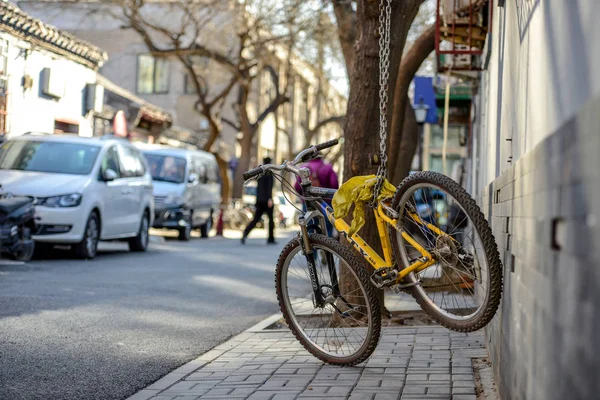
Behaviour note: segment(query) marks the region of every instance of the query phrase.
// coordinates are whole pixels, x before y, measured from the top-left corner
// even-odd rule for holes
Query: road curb
[[[245,332],[254,332],[252,333],[264,331],[266,328],[279,320],[283,317],[281,313],[276,313],[265,319],[253,326],[245,330]]]
[[[282,313],[277,313],[268,317],[251,327],[236,335],[194,359],[172,371],[145,388],[125,400],[147,400],[180,381],[197,370],[216,359],[229,350],[235,347],[253,335],[253,333],[262,332],[270,325],[282,318]]]

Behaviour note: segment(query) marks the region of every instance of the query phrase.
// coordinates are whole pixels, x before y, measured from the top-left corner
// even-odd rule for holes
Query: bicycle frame
[[[389,236],[386,228],[386,224],[392,225],[410,245],[420,252],[422,257],[408,266],[398,271],[396,283],[398,283],[412,272],[418,272],[427,268],[436,263],[434,257],[406,232],[397,226],[397,220],[386,216],[382,203],[373,210],[383,251],[383,258],[356,233],[352,237],[348,234],[350,227],[343,219],[336,219],[333,214],[333,209],[321,198],[332,198],[337,189],[318,188],[307,186],[304,193],[320,197],[320,200],[307,200],[307,212],[303,219],[309,221],[316,217],[326,217],[346,239],[376,270],[393,267],[393,255]],[[415,213],[410,213],[411,218],[440,236],[445,234],[435,226],[425,222]],[[303,227],[303,233],[306,233],[306,222]]]

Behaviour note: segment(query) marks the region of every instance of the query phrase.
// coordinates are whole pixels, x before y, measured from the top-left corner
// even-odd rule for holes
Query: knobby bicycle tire
[[[482,212],[472,197],[459,185],[447,176],[431,171],[415,173],[404,179],[398,188],[392,200],[392,207],[399,212],[400,201],[408,190],[415,185],[424,183],[436,186],[451,196],[462,207],[473,224],[481,240],[489,268],[490,291],[487,302],[481,312],[473,320],[455,320],[443,314],[434,307],[430,303],[416,287],[407,290],[412,295],[423,310],[442,325],[455,331],[466,332],[478,330],[487,325],[493,318],[499,306],[503,287],[502,267],[497,246],[491,229]],[[395,257],[398,263],[402,263],[401,252],[398,241],[393,239],[396,232],[394,228],[390,226],[390,236]],[[398,265],[403,269],[405,266]]]
[[[358,364],[366,360],[374,351],[378,343],[381,330],[381,319],[379,303],[374,289],[369,280],[363,260],[359,259],[351,249],[328,237],[320,234],[309,234],[309,239],[311,243],[338,256],[353,272],[366,294],[365,298],[371,311],[371,326],[367,330],[367,336],[359,351],[348,357],[334,357],[322,351],[302,334],[302,328],[296,324],[291,314],[294,310],[288,310],[284,296],[283,286],[285,283],[283,273],[286,268],[286,263],[295,250],[301,246],[299,235],[292,239],[283,249],[278,259],[275,276],[276,291],[280,309],[287,324],[294,335],[307,351],[319,359],[329,364],[350,366]]]

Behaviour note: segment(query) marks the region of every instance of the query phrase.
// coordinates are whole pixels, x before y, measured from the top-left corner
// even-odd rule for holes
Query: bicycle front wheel
[[[477,330],[485,326],[493,317],[499,305],[502,289],[502,268],[496,244],[491,229],[475,202],[464,189],[451,179],[441,174],[429,171],[416,173],[406,178],[398,188],[393,200],[393,205],[399,215],[398,227],[407,233],[432,255],[436,263],[424,270],[409,274],[405,280],[414,285],[410,290],[421,308],[447,328],[464,332]],[[391,228],[392,245],[399,265],[405,268],[423,255],[402,237],[396,229]]]
[[[355,365],[365,360],[372,354],[379,340],[381,323],[379,305],[375,292],[368,279],[363,261],[357,258],[351,250],[338,242],[326,236],[318,234],[310,234],[309,238],[315,259],[315,271],[318,281],[318,292],[322,298],[321,304],[317,301],[311,279],[311,274],[306,257],[303,253],[300,238],[296,237],[285,246],[278,260],[275,279],[278,301],[285,320],[290,329],[303,346],[314,356],[327,363],[338,365]]]

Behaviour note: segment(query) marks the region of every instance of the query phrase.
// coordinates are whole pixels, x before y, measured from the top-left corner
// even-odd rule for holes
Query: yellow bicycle
[[[502,268],[497,248],[490,227],[475,202],[462,187],[446,176],[432,172],[418,172],[408,177],[400,184],[392,198],[381,201],[373,208],[383,252],[379,254],[357,234],[349,234],[350,227],[342,218],[335,218],[333,210],[325,200],[334,197],[336,190],[311,186],[309,170],[297,166],[317,156],[319,151],[337,144],[337,139],[305,149],[292,161],[287,161],[280,165],[263,165],[243,174],[245,180],[259,177],[266,173],[291,172],[300,179],[306,211],[299,221],[301,232],[284,247],[278,259],[275,279],[277,295],[282,313],[291,331],[310,353],[328,363],[340,365],[355,365],[367,359],[373,352],[379,340],[381,324],[380,307],[375,289],[389,287],[410,293],[426,313],[448,328],[463,332],[479,330],[492,319],[498,307],[502,290]],[[330,221],[355,250],[325,235],[325,217]],[[280,175],[275,174],[284,183],[288,182]],[[363,260],[372,266],[371,272]]]

